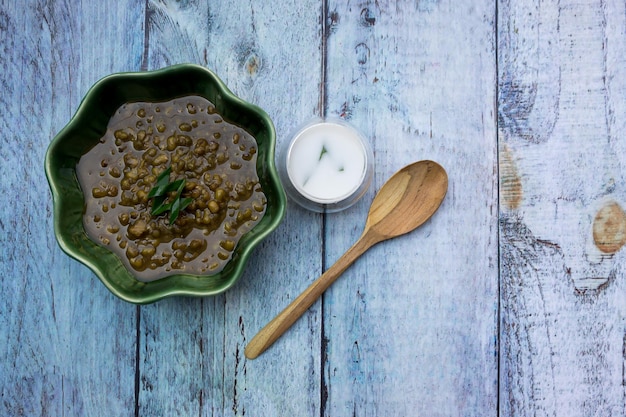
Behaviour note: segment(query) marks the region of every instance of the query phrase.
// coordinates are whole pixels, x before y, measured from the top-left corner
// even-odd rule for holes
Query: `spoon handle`
[[[304,313],[341,274],[361,255],[372,246],[381,240],[376,234],[365,231],[356,243],[351,247],[326,271],[318,278],[280,313],[261,330],[257,333],[247,346],[244,353],[247,358],[252,359],[256,358],[268,348],[304,314]]]

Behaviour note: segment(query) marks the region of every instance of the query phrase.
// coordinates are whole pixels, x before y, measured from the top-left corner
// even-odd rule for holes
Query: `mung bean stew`
[[[89,238],[113,251],[140,281],[151,281],[179,273],[203,275],[219,273],[231,258],[239,239],[260,221],[265,212],[266,198],[260,185],[256,167],[257,142],[248,132],[224,119],[207,99],[197,96],[186,96],[165,102],[136,102],[123,104],[113,116],[101,141],[81,158],[77,167],[77,176],[85,197],[83,222]],[[189,201],[172,222],[171,211],[154,215],[155,198],[149,195],[162,175],[169,176],[169,181],[181,185],[178,191],[170,191],[164,201],[172,205],[178,197]]]

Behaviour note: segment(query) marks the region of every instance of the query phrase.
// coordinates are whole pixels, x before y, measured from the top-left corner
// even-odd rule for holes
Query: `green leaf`
[[[321,160],[326,153],[328,153],[328,151],[325,146],[324,144],[320,153],[319,159],[317,160]]]
[[[176,181],[175,181],[170,184],[170,190],[168,191],[176,191],[176,198],[179,198],[185,185],[186,181],[185,179],[180,179]]]
[[[184,210],[194,199],[188,197],[181,200],[179,197],[179,192],[176,199],[171,203],[170,208],[170,224],[174,222],[178,218],[180,211]],[[184,187],[184,182],[183,185]]]
[[[180,210],[180,203],[181,203],[180,199],[175,199],[171,206],[169,221],[171,225],[178,217]]]
[[[151,189],[148,195],[148,198],[151,198],[160,196],[164,196],[168,191],[169,182],[169,178],[171,171],[171,167],[169,167],[158,176],[156,185]]]
[[[168,211],[170,212],[169,220],[171,225],[177,219],[181,211],[185,209],[194,199],[188,197],[181,200],[181,196],[186,183],[186,179],[180,179],[169,183],[171,167],[169,167],[158,176],[156,185],[149,192],[148,197],[153,199],[153,205],[150,215],[157,216]],[[173,191],[174,196],[170,196]]]
[[[165,202],[163,202],[157,206],[153,206],[153,208],[151,212],[152,215],[157,216],[171,209],[172,204],[171,203],[165,204]]]
[[[184,210],[193,200],[193,198],[187,197],[188,198],[184,198],[181,202],[180,210]]]

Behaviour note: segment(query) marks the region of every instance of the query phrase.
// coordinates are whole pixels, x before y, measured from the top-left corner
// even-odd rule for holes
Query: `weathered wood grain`
[[[273,350],[254,362],[246,361],[243,352],[247,341],[301,289],[306,280],[314,278],[321,272],[321,217],[290,205],[284,223],[256,250],[239,284],[222,296],[200,300],[173,300],[141,308],[140,377],[139,409],[141,415],[243,415],[306,416],[319,414],[320,382],[320,312],[316,307],[294,328],[294,332]],[[207,2],[203,1],[160,1],[148,3],[147,50],[147,68],[152,69],[180,62],[192,62],[204,65],[216,72],[236,95],[265,109],[275,123],[279,147],[293,128],[319,113],[322,53],[319,32],[321,5],[316,1],[282,3],[280,13],[264,2],[243,3],[238,1]]]
[[[0,0],[0,192],[0,415],[144,416],[159,415],[248,416],[617,416],[626,415],[626,251],[626,7],[618,0],[478,1],[470,2],[312,1],[161,0],[98,2]],[[85,268],[62,253],[53,237],[51,201],[42,163],[50,139],[68,122],[90,85],[110,72],[154,69],[180,62],[194,62],[215,70],[237,95],[266,109],[276,126],[280,147],[296,125],[318,114],[344,118],[369,137],[376,159],[375,183],[361,202],[342,213],[315,215],[291,204],[285,222],[256,252],[237,286],[221,296],[203,299],[177,298],[138,308],[117,299]],[[434,159],[448,169],[451,188],[439,212],[424,226],[407,236],[376,246],[352,266],[285,336],[254,362],[243,358],[245,343],[357,239],[374,193],[393,172],[417,159]]]
[[[101,415],[103,409],[109,415],[134,416],[136,316],[134,307],[116,300],[91,272],[63,254],[54,239],[50,193],[43,170],[44,155],[51,139],[68,121],[91,84],[108,73],[125,69],[137,69],[142,50],[142,8],[134,2],[122,2],[112,11],[103,3],[84,3],[80,9],[72,1],[48,1],[5,2],[0,7],[0,83],[2,90],[0,97],[0,188],[3,201],[0,205],[0,373],[0,415],[19,416]]]
[[[500,166],[501,200],[500,229],[502,304],[500,415],[544,415],[557,416],[624,415],[626,404],[624,389],[624,259],[624,217],[622,208],[626,199],[624,180],[626,117],[625,39],[626,15],[623,2],[585,2],[551,1],[526,4],[504,1],[499,6],[499,116],[501,133]]]
[[[481,1],[468,3],[364,1],[360,2],[329,2],[330,30],[328,40],[328,115],[345,118],[363,131],[375,148],[376,181],[364,201],[351,210],[327,217],[325,262],[329,265],[358,238],[372,194],[391,174],[412,161],[429,158],[439,162],[449,171],[450,191],[439,212],[421,228],[408,235],[372,248],[331,288],[324,299],[324,416],[447,416],[451,415],[482,416],[497,415],[497,301],[498,297],[497,226],[496,142],[495,87],[495,10],[493,2]]]

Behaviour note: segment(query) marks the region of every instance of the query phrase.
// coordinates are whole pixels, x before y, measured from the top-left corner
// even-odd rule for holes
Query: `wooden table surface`
[[[364,1],[114,0],[76,2],[68,0],[0,0],[0,416],[9,416],[545,416],[623,416],[626,412],[626,281],[623,245],[626,241],[626,9],[624,1],[486,1]],[[62,253],[53,234],[51,196],[42,166],[47,146],[76,110],[89,86],[112,72],[150,70],[185,62],[198,63],[215,71],[237,95],[264,108],[275,123],[279,147],[297,125],[316,116],[340,117],[358,127],[369,139],[376,161],[374,184],[358,205],[337,214],[315,214],[290,203],[284,223],[257,250],[237,286],[213,298],[175,298],[135,307],[113,296],[90,270]],[[437,214],[415,233],[375,246],[343,275],[288,333],[257,360],[247,360],[242,353],[252,336],[358,239],[373,195],[391,174],[414,160],[437,160],[449,171],[449,193]]]

